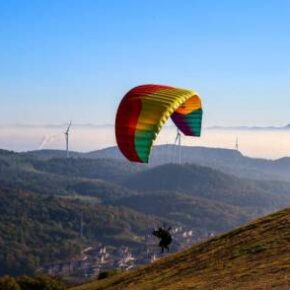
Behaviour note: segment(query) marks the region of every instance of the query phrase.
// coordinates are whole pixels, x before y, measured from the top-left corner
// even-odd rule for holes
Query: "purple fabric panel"
[[[171,116],[171,118],[175,124],[179,129],[182,133],[188,136],[194,136],[194,132],[192,130],[188,125],[186,121],[186,115],[184,115],[174,112]]]

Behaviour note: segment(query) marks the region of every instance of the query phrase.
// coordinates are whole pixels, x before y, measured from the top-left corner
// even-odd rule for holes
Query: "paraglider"
[[[199,137],[201,133],[202,111],[201,101],[198,95],[195,91],[161,85],[154,85],[142,85],[134,88],[127,93],[123,98],[119,106],[116,117],[115,128],[116,141],[120,150],[127,159],[135,162],[148,163],[150,153],[152,145],[162,127],[168,119],[170,117],[179,130],[184,134],[188,136],[194,136]]]
[[[171,244],[172,240],[171,234],[170,233],[171,227],[167,228],[167,229],[163,227],[159,227],[158,230],[154,230],[152,233],[152,235],[153,235],[160,239],[159,246],[161,249],[161,253],[163,253],[166,248],[169,253],[169,245]]]

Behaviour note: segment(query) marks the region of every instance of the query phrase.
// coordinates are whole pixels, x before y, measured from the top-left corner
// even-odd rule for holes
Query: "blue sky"
[[[282,125],[290,122],[290,36],[290,0],[201,1],[187,0],[121,0],[26,0],[0,0],[0,124],[23,123],[38,124],[66,122],[71,119],[76,123],[113,123],[117,106],[124,93],[135,85],[146,83],[160,83],[197,90],[203,99],[206,125]]]

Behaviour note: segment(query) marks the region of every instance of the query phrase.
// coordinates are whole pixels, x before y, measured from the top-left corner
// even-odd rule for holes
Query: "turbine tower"
[[[236,141],[235,146],[236,151],[239,151],[239,141],[238,137],[236,137]]]
[[[177,132],[174,144],[178,146],[177,147],[178,160],[177,161],[179,165],[181,162],[181,134],[178,128],[177,131]]]
[[[63,133],[65,134],[66,146],[66,157],[69,158],[69,133],[71,125],[71,120],[67,128],[67,130]]]
[[[84,234],[83,236],[84,223],[83,212],[81,212],[80,223],[80,238],[83,239],[83,238]]]

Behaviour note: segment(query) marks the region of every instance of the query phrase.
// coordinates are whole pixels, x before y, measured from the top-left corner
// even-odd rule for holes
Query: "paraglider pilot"
[[[153,235],[160,239],[159,246],[161,249],[161,253],[163,253],[166,248],[169,253],[169,245],[171,244],[172,240],[171,234],[170,233],[171,227],[169,227],[166,229],[162,227],[159,227],[158,230],[154,230],[152,233],[152,235]]]

